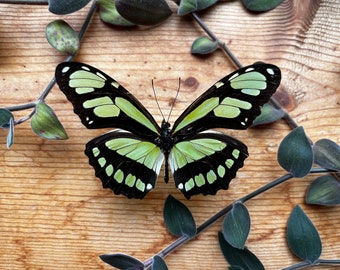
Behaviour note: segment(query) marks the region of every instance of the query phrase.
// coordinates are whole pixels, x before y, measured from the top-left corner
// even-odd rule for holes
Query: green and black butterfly
[[[175,122],[172,128],[164,119],[160,127],[153,117],[137,99],[116,81],[101,71],[93,67],[82,63],[72,62],[66,62],[58,65],[56,69],[56,79],[59,86],[74,107],[74,111],[86,127],[92,129],[112,127],[117,129],[95,138],[87,143],[85,152],[89,159],[89,163],[94,167],[96,176],[100,178],[104,188],[111,188],[115,194],[122,194],[130,198],[142,198],[154,187],[164,160],[165,160],[165,183],[169,180],[169,165],[172,172],[176,187],[188,198],[196,194],[215,194],[220,189],[227,189],[230,181],[235,177],[238,169],[242,167],[245,159],[248,155],[247,148],[243,143],[222,133],[210,129],[217,128],[246,129],[251,125],[256,116],[260,114],[261,106],[268,101],[279,85],[281,78],[280,69],[273,65],[260,63],[245,67],[228,75],[213,85],[190,105]]]

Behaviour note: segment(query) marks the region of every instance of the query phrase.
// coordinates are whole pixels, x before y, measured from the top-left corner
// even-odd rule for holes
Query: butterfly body
[[[119,128],[93,139],[87,143],[85,152],[89,159],[89,163],[94,167],[96,176],[100,178],[104,187],[112,189],[115,194],[122,194],[130,198],[142,198],[154,187],[164,161],[164,179],[167,183],[169,179],[169,168],[172,172],[176,187],[188,198],[196,194],[214,194],[220,189],[227,189],[230,181],[235,177],[238,169],[242,167],[245,159],[248,155],[247,148],[243,143],[225,134],[210,129],[219,128],[246,129],[260,112],[260,106],[267,102],[278,86],[280,81],[280,70],[275,66],[267,64],[262,64],[246,67],[227,76],[215,84],[194,101],[181,115],[175,122],[172,129],[169,122],[164,120],[159,126],[152,116],[139,101],[116,81],[98,69],[82,63],[70,62],[60,64],[56,70],[57,83],[66,96],[73,104],[75,113],[79,115],[82,122],[87,128]]]

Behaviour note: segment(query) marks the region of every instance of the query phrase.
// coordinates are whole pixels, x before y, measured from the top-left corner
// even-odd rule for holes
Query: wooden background
[[[102,188],[83,152],[86,142],[105,131],[85,129],[59,89],[55,87],[46,100],[53,107],[68,133],[69,141],[50,141],[39,138],[31,131],[29,121],[15,127],[15,144],[8,150],[5,145],[7,132],[1,129],[0,150],[0,269],[113,269],[98,258],[100,254],[119,252],[130,254],[144,261],[171,243],[175,238],[169,235],[163,223],[162,208],[166,197],[171,194],[185,203],[192,210],[198,225],[228,204],[285,173],[276,160],[278,145],[290,130],[284,121],[245,131],[226,130],[228,134],[237,137],[248,145],[250,156],[227,191],[221,191],[215,196],[197,196],[188,201],[175,189],[172,181],[166,185],[160,175],[156,188],[143,200],[129,200]],[[278,99],[314,142],[325,137],[340,144],[339,43],[339,2],[335,0],[286,1],[274,11],[258,15],[247,13],[238,0],[223,2],[200,15],[214,33],[225,41],[244,66],[259,60],[276,64],[282,69],[283,77]],[[162,118],[156,106],[150,81],[154,79],[158,100],[165,115],[169,113],[169,105],[175,96],[180,76],[183,80],[179,97],[170,118],[171,122],[202,92],[219,79],[235,69],[221,51],[207,57],[196,57],[189,54],[192,41],[204,33],[191,18],[180,18],[174,15],[162,25],[149,29],[116,29],[102,23],[96,14],[83,41],[77,60],[93,65],[111,75],[137,96],[159,122]],[[46,42],[44,31],[46,25],[53,19],[63,18],[79,31],[87,9],[66,17],[51,15],[45,6],[33,6],[0,4],[0,108],[33,101],[39,96],[54,74],[55,66],[65,59],[65,55],[57,52]],[[300,261],[288,250],[285,238],[285,228],[288,216],[295,205],[299,204],[312,220],[320,233],[323,244],[322,258],[340,258],[340,207],[318,207],[306,205],[304,199],[306,188],[316,175],[293,179],[247,203],[252,219],[251,233],[247,245],[262,261],[267,269],[280,269]],[[226,269],[227,265],[219,249],[217,235],[222,226],[220,222],[166,258],[169,269]],[[29,111],[14,112],[17,118],[27,115]],[[313,269],[335,269],[335,267],[325,267]]]

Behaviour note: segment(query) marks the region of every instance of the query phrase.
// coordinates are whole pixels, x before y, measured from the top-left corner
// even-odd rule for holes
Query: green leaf
[[[328,139],[322,139],[318,141],[313,145],[314,157],[314,162],[319,165],[325,168],[335,170],[340,170],[340,146],[334,142]]]
[[[206,8],[211,6],[217,2],[217,0],[181,0],[180,3],[178,11],[178,15],[182,16],[183,15],[189,14],[189,13],[198,11]]]
[[[63,140],[68,138],[68,137],[63,127],[53,110],[44,102],[39,102],[36,106],[34,113],[31,119],[31,126],[33,131],[39,136],[46,139],[57,140]]]
[[[263,270],[265,269],[263,265],[259,259],[250,251],[245,247],[244,249],[238,249],[231,246],[224,238],[223,234],[220,231],[218,235],[220,247],[225,258],[231,266],[232,265],[235,269],[239,269],[234,267],[238,267],[244,270]]]
[[[157,255],[153,257],[153,261],[151,266],[150,269],[151,270],[168,270],[168,268],[164,261],[160,256]]]
[[[239,249],[243,249],[246,241],[249,234],[251,223],[250,216],[248,211],[244,204],[240,202],[236,202],[230,212],[225,216],[222,227],[223,229],[223,234],[226,241],[232,246]]]
[[[129,21],[136,24],[143,25],[156,25],[164,21],[172,15],[172,11],[165,0],[117,0],[115,1],[117,12],[118,10],[119,14]]]
[[[14,139],[14,117],[12,113],[9,110],[0,108],[0,127],[7,129],[9,129],[7,136],[6,143],[7,147],[9,148],[13,145]]]
[[[14,118],[11,118],[9,122],[9,131],[7,137],[6,144],[7,148],[9,148],[13,145],[14,141]]]
[[[99,13],[101,20],[107,23],[112,24],[118,26],[133,26],[136,25],[132,23],[121,16],[118,12],[116,8],[115,3],[113,0],[98,0],[99,9]]]
[[[336,205],[340,205],[340,181],[331,175],[325,175],[320,177],[319,177],[312,182],[307,191],[306,197],[306,201],[308,204],[327,205],[325,206]]]
[[[99,256],[101,260],[102,260],[106,263],[116,268],[124,270],[142,270],[144,269],[144,265],[142,262],[131,256],[125,255],[127,254],[121,254],[117,253],[115,254],[107,254],[101,255]]]
[[[169,195],[165,201],[164,210],[164,217],[165,223],[168,229],[172,234],[176,236],[180,236],[185,235],[190,238],[196,235],[196,226],[195,221],[189,209],[182,203],[173,197],[174,196]]]
[[[302,177],[308,174],[313,164],[313,153],[312,148],[310,142],[305,133],[303,127],[298,127],[292,131],[284,138],[279,147],[278,152],[278,161],[281,166],[295,177]]]
[[[284,1],[282,0],[242,0],[242,2],[247,9],[251,11],[260,12],[267,11],[276,7],[282,3]]]
[[[0,127],[5,128],[9,128],[9,123],[12,118],[14,118],[12,113],[8,110],[6,109],[0,108]]]
[[[228,270],[243,270],[243,268],[238,266],[230,266],[229,265]]]
[[[55,20],[48,24],[45,31],[48,42],[56,49],[61,52],[65,52],[71,55],[75,55],[78,51],[79,49],[80,43],[78,35],[69,24],[62,20]]]
[[[297,204],[294,208],[288,220],[287,229],[287,238],[288,244],[290,248],[294,254],[302,259],[307,262],[313,263],[320,257],[322,250],[322,246],[320,237],[318,232],[314,225],[308,217],[301,208]]]
[[[214,52],[218,47],[218,43],[205,36],[204,36],[197,38],[193,43],[191,49],[191,53],[194,54],[208,54]]]
[[[72,13],[78,10],[79,10],[88,4],[91,0],[76,0],[78,1],[70,0],[49,0],[48,3],[49,7],[49,11],[55,14],[62,15]]]
[[[275,108],[271,105],[269,103],[265,103],[261,109],[261,114],[258,116],[257,116],[253,122],[252,126],[254,126],[266,124],[274,122],[282,118],[285,114],[284,110]]]

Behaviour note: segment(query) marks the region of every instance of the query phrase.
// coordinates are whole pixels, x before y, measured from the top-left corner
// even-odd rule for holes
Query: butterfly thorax
[[[163,153],[165,157],[165,158],[164,179],[166,183],[169,181],[169,172],[168,168],[169,168],[168,162],[168,158],[171,150],[176,142],[176,140],[172,135],[172,133],[170,127],[170,123],[166,121],[163,119],[161,126],[160,133],[158,137],[154,141],[156,145],[160,148]]]
[[[170,127],[170,123],[166,121],[163,119],[161,126],[160,135],[161,136],[157,137],[155,142],[160,148],[166,157],[167,157],[175,142],[173,137],[171,133]]]

